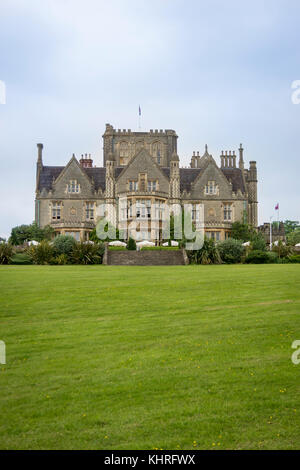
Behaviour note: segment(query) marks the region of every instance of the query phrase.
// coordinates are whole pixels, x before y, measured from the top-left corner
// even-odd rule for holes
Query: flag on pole
[[[275,207],[275,210],[279,210],[279,203],[277,203]]]
[[[139,104],[139,116],[141,116],[141,108]]]

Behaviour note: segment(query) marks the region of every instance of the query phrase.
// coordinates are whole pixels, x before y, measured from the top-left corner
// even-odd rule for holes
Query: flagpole
[[[272,220],[273,216],[271,216],[270,219],[270,252],[272,249]]]
[[[141,130],[141,108],[139,104],[139,130]]]

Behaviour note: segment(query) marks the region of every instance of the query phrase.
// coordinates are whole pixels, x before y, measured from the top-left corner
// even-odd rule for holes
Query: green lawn
[[[6,342],[7,365],[0,365],[0,449],[9,449],[300,449],[300,366],[291,362],[292,342],[300,337],[300,265],[234,265],[230,266],[129,267],[95,266],[1,266],[0,271],[0,339]]]

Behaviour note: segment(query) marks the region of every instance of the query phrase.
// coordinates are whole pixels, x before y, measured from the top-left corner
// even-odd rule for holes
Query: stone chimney
[[[43,145],[42,143],[38,143],[37,145],[38,151],[38,158],[37,163],[43,165],[42,157]]]

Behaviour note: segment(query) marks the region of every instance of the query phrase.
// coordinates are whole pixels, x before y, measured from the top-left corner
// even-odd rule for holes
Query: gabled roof
[[[44,187],[48,192],[52,187],[53,180],[56,180],[65,167],[63,166],[43,166],[40,173],[38,189],[41,191]],[[191,190],[191,184],[204,169],[199,168],[180,168],[180,190],[181,192],[185,190],[189,193]],[[232,182],[232,189],[235,193],[240,189],[244,194],[245,190],[244,181],[242,174],[242,171],[238,168],[221,168],[221,170],[228,180]],[[86,173],[89,178],[94,181],[95,189],[97,192],[100,188],[103,192],[105,189],[105,174],[106,170],[105,167],[98,167],[94,168],[82,168],[82,171]],[[159,169],[162,171],[166,178],[170,179],[170,168],[165,167]],[[124,169],[124,167],[115,167],[115,177],[118,178],[118,177]]]
[[[65,167],[63,166],[43,166],[40,173],[39,183],[38,188],[41,191],[44,187],[48,191],[52,189],[52,185],[53,181],[57,179]],[[105,190],[105,167],[99,167],[97,168],[81,168],[84,173],[92,180],[93,178],[96,192],[100,189]]]
[[[181,192],[185,190],[188,192],[192,191],[191,190],[191,185],[198,176],[200,174],[201,170],[200,168],[195,169],[193,168],[180,168],[180,190]]]
[[[235,193],[236,192],[240,189],[242,193],[246,193],[246,190],[242,173],[242,170],[238,168],[221,168],[221,170],[228,180],[231,181],[232,185],[232,189]]]
[[[52,183],[60,174],[65,167],[63,166],[43,166],[41,169],[40,174],[38,188],[40,191],[45,188],[48,192],[52,187]]]
[[[166,174],[163,170],[163,168],[159,166],[149,153],[147,149],[143,148],[141,148],[133,157],[126,166],[122,167],[120,172],[116,172],[119,168],[115,168],[115,177],[117,181],[121,175],[125,174],[139,159],[144,157],[145,159],[149,161],[149,164],[156,168],[161,175],[165,178],[169,180],[169,179]]]

